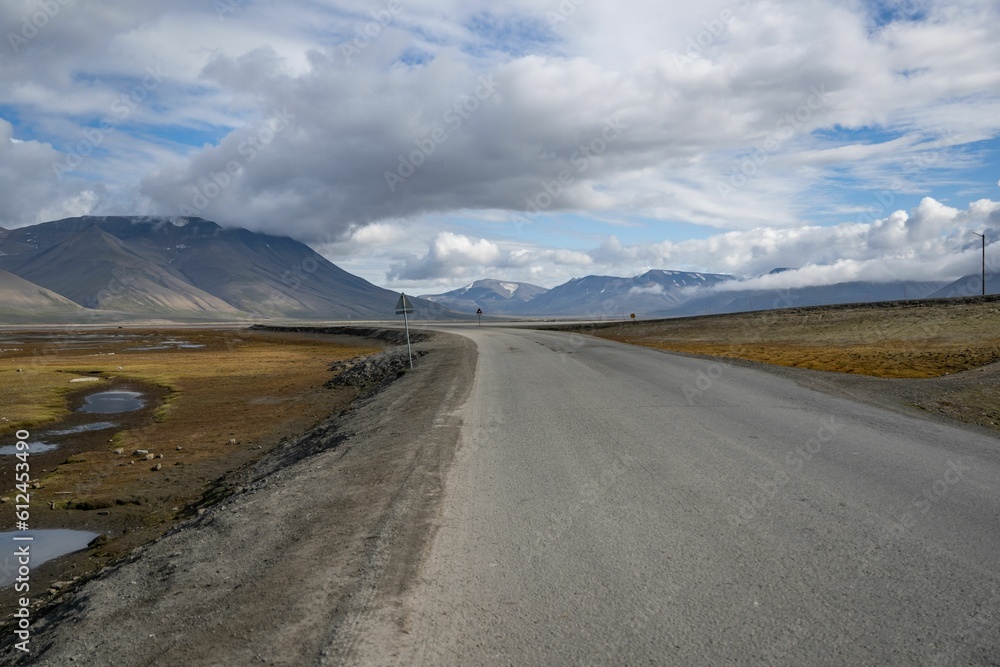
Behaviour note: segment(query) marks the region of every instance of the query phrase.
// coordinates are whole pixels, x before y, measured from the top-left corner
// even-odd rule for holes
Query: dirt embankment
[[[288,439],[259,460],[224,476],[188,521],[90,579],[67,590],[34,617],[31,656],[19,655],[9,643],[0,650],[3,664],[67,665],[290,664],[339,664],[353,649],[359,617],[375,613],[405,627],[403,612],[391,604],[410,585],[435,527],[444,478],[460,438],[460,409],[471,388],[476,362],[475,345],[455,336],[437,335],[421,344],[415,370],[400,373],[388,362],[380,391],[358,398],[344,413],[332,415],[298,437]]]
[[[256,331],[265,331],[316,334],[320,334],[336,336],[359,336],[384,342],[393,345],[406,345],[407,341],[405,331],[401,329],[357,326],[342,326],[320,327],[296,326],[254,325],[249,330]],[[409,335],[411,344],[429,340],[430,334],[417,330],[411,329]]]

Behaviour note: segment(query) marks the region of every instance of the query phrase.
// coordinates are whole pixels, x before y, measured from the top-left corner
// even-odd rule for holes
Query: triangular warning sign
[[[396,305],[395,310],[395,314],[409,314],[414,312],[412,304],[405,293],[401,293]]]

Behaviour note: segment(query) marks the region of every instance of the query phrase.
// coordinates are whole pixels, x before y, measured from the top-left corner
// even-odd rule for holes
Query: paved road
[[[448,478],[440,525],[417,583],[410,590],[391,629],[371,627],[370,641],[359,648],[358,662],[372,664],[471,665],[998,664],[1000,656],[1000,441],[963,430],[902,416],[808,390],[773,374],[566,334],[482,328],[464,331],[480,348],[474,388],[464,410],[463,442]]]

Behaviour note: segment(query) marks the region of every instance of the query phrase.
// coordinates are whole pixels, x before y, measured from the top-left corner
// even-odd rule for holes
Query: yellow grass
[[[601,337],[667,350],[744,359],[780,365],[894,378],[927,378],[964,371],[1000,360],[1000,309],[995,302],[923,305],[907,304],[884,308],[860,307],[832,309],[799,309],[621,325],[592,332]]]
[[[928,378],[975,368],[999,360],[995,345],[971,347],[967,344],[927,344],[918,347],[904,341],[884,341],[878,344],[826,346],[804,345],[793,342],[747,345],[731,345],[715,343],[655,342],[635,340],[630,342],[666,350],[751,360],[778,365],[828,371],[852,373],[889,378]]]
[[[72,384],[68,381],[78,375],[48,368],[37,368],[26,364],[19,373],[17,363],[7,363],[8,359],[0,359],[0,435],[12,431],[16,428],[32,428],[46,422],[56,420],[66,412],[66,394],[83,386],[96,386],[93,384]]]
[[[35,495],[64,504],[126,498],[142,492],[152,475],[146,461],[129,464],[127,454],[136,448],[164,454],[162,478],[171,475],[189,492],[226,469],[221,459],[241,460],[239,453],[305,428],[327,414],[345,395],[322,387],[332,375],[327,366],[333,361],[378,352],[376,347],[335,344],[321,338],[287,334],[180,331],[175,337],[207,346],[197,349],[126,351],[138,345],[135,340],[83,348],[66,348],[39,358],[29,350],[0,356],[0,377],[15,379],[4,383],[2,397],[6,429],[35,425],[67,413],[66,392],[95,386],[69,383],[70,378],[96,373],[158,385],[168,390],[165,404],[158,410],[152,423],[119,433],[100,450],[77,454],[44,477],[44,490]],[[174,496],[157,481],[145,493],[167,497]],[[149,334],[153,343],[169,336],[162,334]],[[117,446],[126,449],[125,457],[112,453]],[[228,445],[231,438],[239,442],[238,446]]]

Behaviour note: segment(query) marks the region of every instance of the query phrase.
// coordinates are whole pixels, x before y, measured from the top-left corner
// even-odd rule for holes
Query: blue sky
[[[304,240],[341,266],[378,284],[417,293],[443,291],[487,276],[551,286],[585,274],[635,275],[653,267],[756,276],[778,265],[797,268],[780,276],[788,285],[855,279],[952,279],[973,271],[975,258],[965,246],[972,230],[1000,229],[1000,11],[995,1],[719,0],[695,4],[636,0],[611,5],[587,0],[494,3],[435,0],[309,3],[81,0],[44,6],[35,0],[15,0],[0,7],[5,32],[0,77],[0,226],[15,227],[80,214],[191,215]]]

